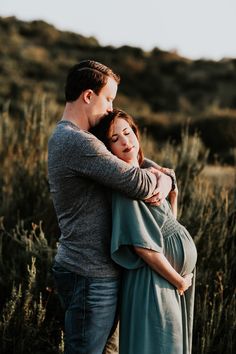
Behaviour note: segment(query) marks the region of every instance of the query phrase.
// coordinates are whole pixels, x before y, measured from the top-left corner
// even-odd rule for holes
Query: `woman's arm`
[[[169,196],[169,199],[171,207],[173,214],[177,220],[178,204],[178,192],[177,187],[175,190],[170,192],[168,198]]]
[[[149,265],[152,269],[163,277],[178,289],[179,294],[181,295],[191,286],[193,274],[189,274],[182,277],[171,265],[165,256],[161,253],[151,250],[135,246],[134,249],[137,254]]]
[[[165,174],[170,176],[172,180],[172,188],[168,196],[172,210],[173,214],[174,214],[175,218],[177,218],[178,204],[178,189],[176,177],[174,170],[172,169],[162,167],[161,170]]]

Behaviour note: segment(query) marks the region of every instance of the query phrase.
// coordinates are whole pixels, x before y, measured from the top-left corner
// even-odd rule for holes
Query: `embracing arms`
[[[154,170],[144,169],[132,166],[121,160],[108,151],[103,143],[102,143],[91,134],[84,132],[78,132],[67,138],[67,142],[69,138],[70,140],[69,150],[67,155],[65,155],[65,148],[62,155],[68,168],[83,177],[87,177],[106,186],[119,191],[134,199],[144,199],[159,193],[165,198],[169,194],[171,187],[171,178],[160,171]]]
[[[159,192],[159,194],[151,196],[151,197],[144,200],[152,205],[160,205],[164,199],[168,196],[169,201],[175,218],[177,218],[178,204],[177,205],[178,199],[178,191],[177,182],[174,170],[168,168],[162,167],[154,162],[148,159],[145,159],[144,162],[143,167],[144,167],[148,168],[150,172],[156,173],[154,172],[158,170],[161,173],[171,178],[171,189],[167,191],[164,195],[162,195],[163,187]],[[156,202],[158,198],[159,202]]]

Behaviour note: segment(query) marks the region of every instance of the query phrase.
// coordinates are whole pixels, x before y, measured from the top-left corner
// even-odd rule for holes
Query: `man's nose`
[[[112,101],[109,105],[108,110],[107,108],[107,112],[112,112],[113,110],[113,105]]]

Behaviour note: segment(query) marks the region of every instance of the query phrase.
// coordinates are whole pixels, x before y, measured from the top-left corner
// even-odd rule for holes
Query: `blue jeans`
[[[69,271],[55,262],[53,268],[53,272],[56,286],[60,300],[65,311],[65,354],[102,354],[107,340],[114,324],[117,309],[117,305],[119,286],[119,278],[115,277],[107,277],[97,278],[85,277]]]

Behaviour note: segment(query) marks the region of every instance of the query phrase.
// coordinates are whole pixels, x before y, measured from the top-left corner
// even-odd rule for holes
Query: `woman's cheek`
[[[116,146],[115,145],[115,144],[111,146],[111,151],[114,155],[118,156],[118,151],[116,150],[118,150]]]

